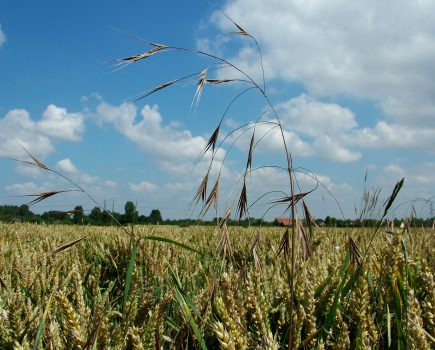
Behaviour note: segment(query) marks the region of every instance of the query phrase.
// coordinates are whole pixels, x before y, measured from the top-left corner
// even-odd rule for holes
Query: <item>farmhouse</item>
[[[292,220],[288,218],[284,218],[280,217],[282,218],[275,218],[273,223],[277,226],[288,227],[292,225]]]

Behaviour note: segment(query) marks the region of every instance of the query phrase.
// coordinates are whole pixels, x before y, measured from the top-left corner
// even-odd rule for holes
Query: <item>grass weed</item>
[[[379,206],[379,191],[364,193],[360,219],[372,218],[379,210],[380,216],[375,227],[363,229],[324,229],[317,226],[304,198],[314,191],[302,192],[299,187],[297,174],[279,116],[267,94],[260,47],[255,38],[230,18],[236,29],[235,34],[252,41],[258,50],[262,81],[258,82],[228,60],[197,50],[144,41],[150,48],[145,52],[118,60],[118,69],[168,51],[185,52],[201,56],[212,62],[197,72],[161,84],[138,96],[136,101],[192,78],[198,79],[192,105],[196,107],[208,86],[236,83],[243,87],[226,108],[200,155],[210,154],[210,162],[192,202],[201,205],[201,216],[212,207],[218,212],[222,166],[213,182],[211,170],[218,151],[229,143],[230,149],[243,133],[250,135],[246,160],[237,196],[214,228],[177,228],[142,226],[99,228],[83,226],[52,226],[21,224],[0,224],[0,349],[266,349],[368,349],[377,348],[428,349],[434,346],[435,294],[433,232],[409,228],[383,231],[384,221],[405,180],[398,181],[387,201]],[[249,216],[249,209],[264,197],[271,198],[266,212],[280,205],[291,221],[291,228],[228,229],[226,222],[232,213],[239,219]],[[221,136],[221,126],[231,105],[249,90],[257,90],[267,107],[253,121]],[[284,165],[252,166],[257,145],[267,136],[257,133],[261,124],[280,131]],[[267,191],[257,199],[250,200],[250,175],[266,166],[286,172],[288,192]],[[82,192],[101,208],[87,191],[25,150],[30,160],[13,160],[34,166],[62,177],[75,188],[28,195],[34,197],[30,205],[67,191]],[[228,67],[237,73],[238,78],[215,78],[213,72]]]

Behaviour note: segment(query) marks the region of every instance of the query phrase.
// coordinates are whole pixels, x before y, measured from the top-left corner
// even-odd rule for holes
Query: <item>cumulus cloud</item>
[[[69,177],[75,182],[79,184],[86,185],[93,185],[100,184],[102,181],[100,177],[90,175],[82,171],[68,158],[61,160],[57,162],[56,166],[61,172],[65,173]],[[116,183],[112,181],[108,180],[105,184],[109,183],[109,187],[116,187]]]
[[[68,173],[75,174],[79,173],[79,171],[75,165],[73,164],[69,158],[68,158],[58,161],[57,166],[60,170]]]
[[[431,162],[427,162],[418,166],[412,173],[412,177],[415,182],[426,187],[427,188],[426,192],[430,194],[432,193],[431,198],[434,192],[430,192],[432,187],[435,182],[435,163]]]
[[[3,31],[2,28],[1,23],[0,26],[0,48],[6,41],[6,36]]]
[[[376,100],[386,114],[403,123],[435,126],[435,105],[433,98],[435,87],[435,26],[432,15],[435,11],[435,3],[428,1],[415,3],[406,0],[351,2],[340,0],[325,1],[317,0],[306,2],[275,0],[265,2],[260,0],[237,0],[226,2],[222,9],[212,15],[211,20],[220,30],[227,33],[234,30],[233,25],[222,13],[226,13],[256,37],[262,47],[265,70],[268,77],[301,82],[313,96],[335,96],[339,94]],[[261,78],[256,50],[248,40],[243,40],[240,49],[231,60],[255,76]]]
[[[318,100],[305,94],[301,95],[278,105],[277,108],[282,114],[283,121],[285,126],[291,128],[307,135],[315,137],[326,133],[333,135],[356,128],[357,124],[355,117],[352,111],[335,103],[325,103]]]
[[[15,167],[14,171],[18,174],[26,177],[30,177],[35,179],[39,178],[44,174],[46,174],[46,171],[32,165],[28,164],[26,164],[18,163]]]
[[[72,141],[79,141],[85,128],[83,115],[80,113],[68,113],[66,108],[61,108],[54,105],[51,103],[43,113],[43,118],[37,122],[37,128],[43,133],[51,137]]]
[[[417,162],[413,164],[399,160],[392,160],[391,162],[374,172],[373,181],[377,187],[382,188],[382,197],[388,198],[396,182],[405,177],[404,185],[397,197],[393,206],[391,215],[397,217],[406,216],[413,212],[419,217],[431,216],[429,203],[434,199],[433,186],[435,179],[435,162]]]
[[[344,136],[349,132],[358,130],[356,120],[352,111],[335,103],[325,103],[307,95],[303,94],[276,106],[283,128],[283,133],[289,150],[293,156],[315,156],[325,160],[341,163],[347,163],[359,160],[362,156],[360,152],[349,149],[350,141]],[[257,150],[269,152],[279,152],[283,150],[282,134],[276,124],[265,123],[257,125],[255,131],[257,140],[262,140],[257,146]],[[239,148],[245,149],[249,144],[251,132],[240,135],[242,131],[233,138],[240,137],[236,144]]]
[[[435,138],[435,128],[425,127],[417,125],[410,126],[402,125],[396,123],[390,124],[384,121],[380,121],[372,128],[353,129],[348,135],[343,135],[343,139],[350,144],[358,145],[362,147],[381,148],[389,147],[402,148],[409,148],[420,149],[428,153],[435,153],[433,146],[433,141]]]
[[[23,195],[36,194],[42,192],[42,189],[33,182],[27,182],[23,183],[18,183],[10,185],[6,187],[6,191],[13,193],[15,195]]]
[[[314,210],[313,214],[322,217],[326,215],[341,215],[339,208],[334,200],[336,199],[352,208],[354,203],[350,201],[355,199],[355,190],[347,183],[335,183],[329,176],[317,173],[308,173],[296,172],[297,185],[296,192],[304,192],[316,189],[305,198],[310,209]],[[284,171],[274,168],[259,168],[253,172],[249,177],[247,186],[248,190],[248,202],[251,204],[258,199],[259,200],[251,210],[251,214],[258,217],[264,214],[271,206],[271,202],[282,198],[290,194],[288,174]],[[275,206],[268,214],[269,219],[283,214],[283,211],[287,208],[288,204]],[[260,199],[259,198],[265,194],[264,189],[267,183],[268,190],[277,192],[271,192]],[[240,193],[236,189],[235,193],[236,197]],[[233,202],[237,203],[237,198],[233,198]],[[242,185],[239,182],[237,189]],[[325,204],[328,209],[325,212]]]
[[[390,163],[383,168],[383,172],[390,176],[402,176],[402,178],[405,174],[405,171],[399,164],[395,163]]]
[[[432,146],[435,138],[435,129],[429,126],[409,125],[379,121],[372,127],[360,128],[354,114],[350,109],[343,107],[336,103],[322,102],[306,94],[302,94],[278,105],[277,108],[281,116],[284,129],[294,130],[299,134],[308,137],[313,140],[311,143],[304,139],[312,153],[323,159],[344,163],[355,161],[361,158],[362,154],[352,148],[366,149],[371,148],[408,148],[419,149],[429,153],[435,152]]]
[[[380,177],[383,183],[391,185],[391,180],[398,180],[403,177],[405,178],[405,183],[408,188],[408,192],[419,193],[426,193],[428,197],[432,197],[433,193],[431,190],[435,181],[435,162],[423,162],[406,167],[400,164],[400,162],[392,162],[383,167],[380,172]]]
[[[158,190],[158,186],[155,184],[151,182],[147,181],[144,181],[138,184],[130,183],[129,182],[129,187],[131,191],[136,192],[154,192]]]
[[[343,147],[334,139],[326,135],[322,135],[314,141],[313,147],[317,155],[321,158],[337,162],[346,163],[352,162],[357,160],[361,158],[361,153],[357,152],[353,152]]]
[[[165,189],[166,189],[171,192],[177,192],[182,191],[188,189],[192,189],[192,186],[189,182],[189,184],[178,182],[174,183],[168,183],[164,185]]]
[[[25,155],[19,144],[39,157],[45,157],[54,151],[54,146],[51,138],[55,138],[68,141],[78,141],[84,130],[84,119],[81,113],[68,113],[65,108],[60,108],[54,105],[49,105],[40,120],[33,120],[25,109],[15,109],[11,110],[2,118],[0,118],[0,156],[19,157]]]
[[[24,153],[20,146],[20,144],[27,149],[32,151],[33,154],[43,157],[53,152],[54,147],[50,139],[45,135],[38,132],[36,124],[30,117],[29,113],[25,110],[21,109],[15,109],[8,112],[4,117],[0,119],[0,155],[12,157],[21,157]]]
[[[305,94],[303,94],[278,105],[277,107],[282,117],[282,121],[284,128],[294,130],[303,135],[310,137],[314,141],[309,146],[310,150],[310,154],[314,154],[322,159],[342,163],[346,163],[355,161],[361,158],[361,153],[348,149],[347,145],[342,136],[348,132],[355,129],[358,125],[355,117],[352,111],[335,103],[324,103]]]
[[[109,188],[117,188],[118,186],[117,182],[116,182],[112,180],[106,180],[104,183],[105,186]]]
[[[98,105],[95,117],[98,123],[109,123],[113,125],[117,131],[139,146],[139,148],[149,156],[155,159],[162,165],[166,164],[175,167],[180,164],[186,164],[186,162],[193,162],[198,156],[206,143],[205,137],[199,136],[193,136],[188,130],[180,130],[172,125],[165,125],[162,116],[159,112],[157,106],[144,106],[140,112],[140,118],[137,114],[137,107],[131,104],[124,103],[119,106],[114,106],[102,101],[102,103]],[[219,151],[216,157],[216,161],[221,160],[224,155],[224,151]]]
[[[255,128],[255,141],[256,143],[254,151],[263,153],[266,152],[279,153],[284,151],[283,140],[283,136],[281,132],[274,121],[265,121],[265,123],[257,124]],[[288,148],[293,155],[301,156],[305,157],[313,154],[312,150],[309,144],[301,139],[295,132],[288,130],[284,127],[283,132]],[[228,138],[227,143],[230,144],[234,143],[242,152],[247,152],[249,147],[253,129],[246,132],[244,128],[237,131]]]

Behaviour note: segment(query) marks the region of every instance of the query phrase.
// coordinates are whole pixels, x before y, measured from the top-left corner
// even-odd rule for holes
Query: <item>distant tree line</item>
[[[41,214],[36,214],[31,211],[28,205],[24,204],[19,206],[9,205],[0,205],[0,221],[7,222],[24,222],[54,224],[72,224],[109,226],[110,225],[115,225],[117,221],[123,225],[133,224],[144,225],[148,224],[173,225],[184,227],[196,225],[214,226],[220,218],[215,218],[211,220],[191,219],[168,219],[164,220],[159,209],[153,209],[148,216],[140,215],[133,202],[127,201],[124,207],[124,213],[110,212],[111,215],[107,212],[98,207],[94,207],[90,212],[86,212],[81,205],[76,206],[72,211],[48,211]],[[372,227],[377,224],[377,220],[361,220],[339,219],[328,216],[324,219],[315,220],[318,226],[333,227]],[[234,220],[230,219],[226,222],[228,226],[273,226],[273,222],[266,221],[254,218],[247,218],[243,220]],[[408,223],[413,227],[432,227],[435,217],[423,219],[421,218],[414,218]],[[399,227],[403,219],[394,219],[394,226]]]
[[[0,205],[0,221],[11,222],[17,221],[22,222],[42,223],[53,224],[67,224],[112,225],[117,221],[122,224],[163,224],[163,219],[159,209],[153,209],[149,216],[139,215],[133,202],[128,201],[125,205],[123,214],[115,212],[107,212],[96,206],[90,212],[86,212],[81,205],[76,206],[72,211],[48,211],[41,214],[36,214],[31,211],[28,205],[24,204],[20,206],[6,205]]]
[[[81,205],[76,206],[72,211],[48,211],[41,214],[36,214],[31,211],[28,205],[24,204],[20,206],[8,205],[0,205],[0,221],[7,222],[24,222],[54,224],[71,224],[94,225],[104,226],[115,225],[117,221],[123,225],[132,224],[144,225],[148,224],[173,225],[184,227],[199,225],[214,226],[219,218],[215,218],[209,221],[198,219],[168,219],[164,220],[159,209],[153,209],[148,216],[140,215],[132,201],[127,201],[124,207],[124,213],[112,212],[107,212],[96,206],[91,210],[86,212]],[[227,225],[232,226],[271,226],[272,223],[253,218],[248,218],[240,221],[228,219]]]
[[[316,220],[316,221],[319,226],[332,227],[339,227],[343,228],[348,227],[374,227],[378,224],[378,220],[374,219],[358,219],[354,220],[348,219],[338,219],[334,217],[327,216],[324,220],[320,219]],[[394,228],[398,228],[405,221],[412,227],[431,227],[434,225],[435,217],[430,218],[405,218],[407,219],[400,218],[396,218],[389,220],[390,224],[393,223]]]

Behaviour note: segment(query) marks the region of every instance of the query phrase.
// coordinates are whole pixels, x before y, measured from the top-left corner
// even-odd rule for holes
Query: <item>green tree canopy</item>
[[[137,223],[138,219],[138,212],[134,203],[130,201],[127,201],[125,205],[125,210],[124,221],[127,223]]]
[[[76,224],[84,223],[83,222],[84,216],[83,207],[80,205],[79,205],[74,208],[73,218],[73,222]]]
[[[157,224],[162,223],[163,220],[160,211],[157,209],[153,209],[150,214],[149,218],[149,222],[152,224]]]
[[[98,207],[94,207],[91,211],[89,215],[89,218],[92,224],[98,225],[103,223],[103,214],[100,208]]]

